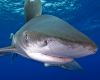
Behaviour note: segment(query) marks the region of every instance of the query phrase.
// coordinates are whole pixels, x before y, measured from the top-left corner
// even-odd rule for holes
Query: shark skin
[[[41,1],[39,0],[25,0],[24,10],[26,21],[26,22],[15,34],[11,35],[12,41],[11,46],[10,46],[3,48],[0,49],[0,56],[12,53],[16,53],[20,55],[29,59],[35,60],[44,63],[44,64],[46,67],[51,66],[59,66],[65,69],[70,70],[75,70],[82,69],[81,67],[74,59],[87,56],[90,55],[95,54],[97,50],[97,47],[95,43],[84,34],[78,30],[68,23],[57,17],[52,15],[42,15],[42,8]]]

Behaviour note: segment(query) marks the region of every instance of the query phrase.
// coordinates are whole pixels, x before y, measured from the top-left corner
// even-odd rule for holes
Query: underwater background
[[[51,67],[45,68],[43,64],[36,61],[27,59],[19,55],[13,61],[12,59],[12,55],[0,56],[0,80],[100,80],[100,48],[97,53],[97,54],[82,58],[78,59],[77,60],[84,69],[84,72],[70,71],[57,67]],[[100,0],[42,0],[43,6],[43,14],[49,14],[54,15],[68,22],[76,28],[88,36],[97,44],[98,48],[100,47]],[[20,29],[25,23],[24,12],[23,10],[24,0],[0,0],[0,47],[4,47],[7,46],[11,44],[10,34],[12,33],[16,33],[16,31]]]

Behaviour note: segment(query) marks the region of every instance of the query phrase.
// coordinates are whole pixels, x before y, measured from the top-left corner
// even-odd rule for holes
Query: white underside
[[[68,58],[62,58],[58,57],[50,56],[40,53],[30,53],[32,52],[28,53],[28,56],[33,59],[41,62],[53,64],[62,64],[72,61],[72,59]]]

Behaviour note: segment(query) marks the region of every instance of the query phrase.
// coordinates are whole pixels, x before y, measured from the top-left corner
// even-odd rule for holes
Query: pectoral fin
[[[72,70],[82,70],[82,66],[81,68],[80,64],[73,60],[73,61],[70,62],[59,66],[65,69]]]
[[[8,46],[10,47],[0,48],[0,56],[2,56],[8,54],[10,52],[16,52],[16,48],[13,46]]]
[[[46,63],[44,64],[46,68],[47,67],[52,66],[56,66],[69,70],[82,70],[82,68],[77,62],[73,60],[74,61],[69,62],[65,64],[50,64]]]

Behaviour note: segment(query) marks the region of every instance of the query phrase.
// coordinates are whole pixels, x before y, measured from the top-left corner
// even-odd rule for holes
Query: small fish
[[[29,59],[37,60],[38,61],[43,62],[46,67],[49,66],[59,66],[66,69],[71,70],[76,70],[81,69],[81,66],[73,59],[95,54],[97,50],[97,48],[96,44],[85,35],[73,27],[73,26],[59,18],[55,16],[49,15],[42,15],[42,10],[41,1],[39,0],[25,0],[24,10],[25,14],[26,21],[25,25],[22,26],[20,30],[17,31],[15,35],[13,35],[11,34],[12,39],[12,43],[11,46],[5,48],[1,48],[0,50],[0,54],[3,55],[8,54],[6,53],[11,52],[16,53],[25,57]]]

